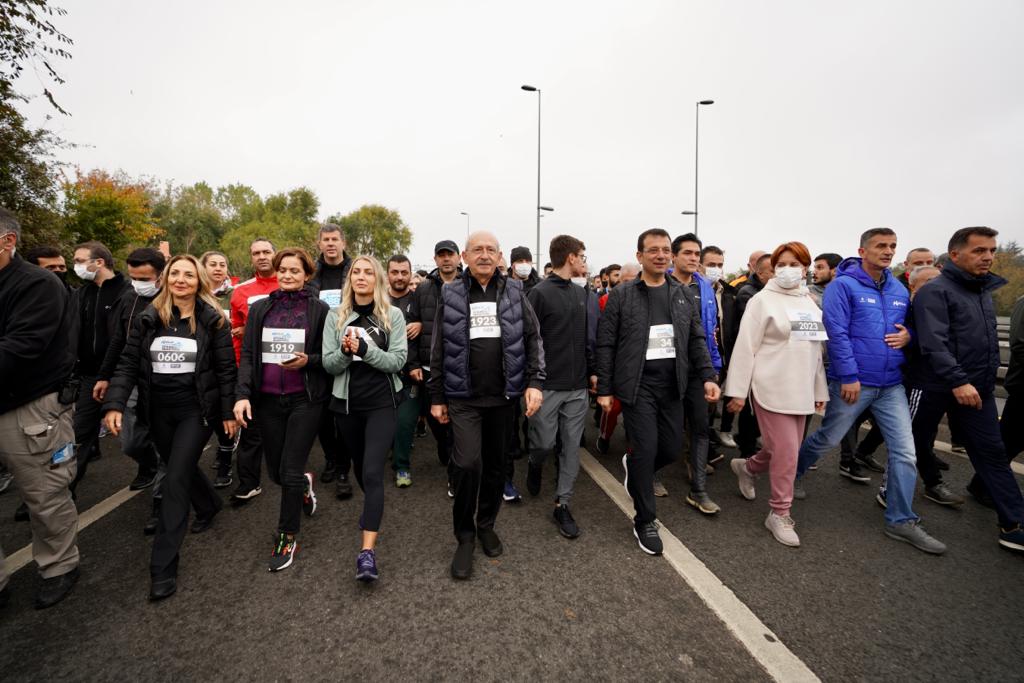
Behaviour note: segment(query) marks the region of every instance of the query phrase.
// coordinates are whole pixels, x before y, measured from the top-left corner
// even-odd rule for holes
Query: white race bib
[[[668,324],[652,325],[650,328],[649,340],[646,355],[646,360],[674,359],[676,356],[676,351],[674,341],[674,326],[670,323]]]
[[[500,338],[501,331],[497,316],[497,302],[479,302],[470,304],[470,339],[485,338]]]
[[[821,309],[809,310],[787,309],[787,315],[791,326],[790,340],[819,341],[827,341],[828,337],[823,323]]]
[[[304,353],[305,329],[264,327],[262,332],[261,345],[262,363],[268,363],[279,364],[292,358],[295,353]]]
[[[325,302],[331,308],[335,308],[340,305],[342,290],[340,289],[331,289],[327,290],[321,290],[318,297]]]
[[[197,342],[193,339],[170,336],[162,336],[154,339],[150,349],[150,356],[154,374],[182,374],[195,372],[197,352]]]

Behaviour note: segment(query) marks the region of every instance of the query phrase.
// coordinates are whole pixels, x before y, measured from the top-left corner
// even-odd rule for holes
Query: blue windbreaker
[[[877,285],[863,269],[860,258],[852,257],[844,260],[837,269],[835,279],[825,290],[823,300],[823,317],[828,336],[829,379],[847,383],[858,381],[867,386],[886,387],[902,384],[903,379],[901,367],[905,361],[904,350],[891,348],[885,343],[884,335],[898,332],[897,324],[903,325],[909,310],[910,301],[907,290],[900,284],[889,270],[884,271],[881,286]]]
[[[701,306],[700,315],[712,364],[716,372],[720,374],[722,367],[722,361],[715,334],[718,323],[718,312],[717,301],[714,290],[710,282],[698,272],[694,272],[693,277],[698,282],[701,299]]]

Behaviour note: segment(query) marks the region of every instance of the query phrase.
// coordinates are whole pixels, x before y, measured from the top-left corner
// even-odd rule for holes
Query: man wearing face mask
[[[117,326],[116,306],[122,296],[133,291],[130,281],[114,269],[114,260],[109,249],[99,242],[85,242],[74,249],[74,271],[84,284],[76,294],[75,300],[78,306],[77,362],[75,372],[82,384],[76,405],[74,418],[75,438],[77,446],[78,470],[71,488],[73,493],[85,475],[88,463],[98,446],[102,406],[93,396],[100,369]]]
[[[717,306],[717,315],[715,338],[721,360],[721,369],[719,373],[719,384],[724,385],[732,349],[732,332],[734,325],[736,289],[724,280],[724,251],[717,246],[707,245],[701,249],[700,271],[707,282],[711,283]],[[709,436],[711,443],[731,448],[736,448],[736,443],[731,433],[734,414],[723,410],[719,431],[714,429],[714,420],[718,411],[717,403],[709,407]]]
[[[66,290],[71,291],[72,289],[67,280],[68,271],[65,259],[60,250],[54,247],[46,246],[40,246],[27,250],[24,254],[25,260],[33,264],[43,268],[55,274],[64,283]]]
[[[92,393],[95,401],[102,403],[127,341],[133,322],[153,300],[159,291],[166,260],[160,252],[152,248],[140,248],[131,252],[126,259],[131,288],[123,293],[116,306],[113,316],[116,321],[111,338]],[[153,510],[143,531],[147,536],[155,533],[159,508],[159,484],[157,480],[159,459],[149,437],[148,425],[138,422],[136,413],[137,391],[132,391],[123,416],[121,440],[123,452],[138,463],[137,477],[129,484],[130,490],[140,490],[153,485]]]
[[[823,319],[828,338],[829,365],[826,372],[829,383],[829,402],[820,428],[804,440],[799,455],[796,478],[801,479],[810,466],[835,447],[860,415],[870,408],[888,447],[887,485],[885,500],[885,536],[910,544],[926,553],[942,554],[947,547],[925,532],[912,508],[917,476],[916,458],[909,403],[903,385],[904,348],[912,339],[904,324],[910,303],[907,290],[900,285],[889,269],[897,246],[896,233],[888,228],[874,228],[864,232],[860,239],[859,257],[848,258],[839,266],[835,280],[824,292]]]

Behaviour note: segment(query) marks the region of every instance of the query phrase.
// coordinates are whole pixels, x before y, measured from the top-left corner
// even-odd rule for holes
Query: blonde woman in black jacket
[[[133,324],[124,352],[112,379],[104,404],[106,426],[116,435],[121,429],[123,412],[132,389],[138,386],[138,418],[149,423],[151,437],[166,466],[160,517],[151,557],[151,600],[165,599],[175,593],[179,553],[186,531],[190,503],[197,510],[192,533],[205,531],[223,504],[197,463],[218,421],[231,436],[237,430],[232,411],[236,371],[229,327],[197,261],[192,255],[173,256],[163,272],[164,289]]]

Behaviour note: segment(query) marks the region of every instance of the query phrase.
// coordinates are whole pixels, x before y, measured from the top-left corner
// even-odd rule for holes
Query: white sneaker
[[[719,442],[723,446],[730,448],[738,448],[734,438],[731,433],[720,431],[718,432]]]
[[[784,545],[792,547],[800,547],[800,541],[798,536],[795,531],[795,522],[790,515],[780,516],[773,512],[770,512],[765,521],[765,526],[772,534],[778,542]]]
[[[754,500],[756,496],[755,485],[755,476],[748,471],[746,460],[742,458],[733,458],[730,463],[731,469],[737,477],[739,490],[742,496],[748,500]]]

